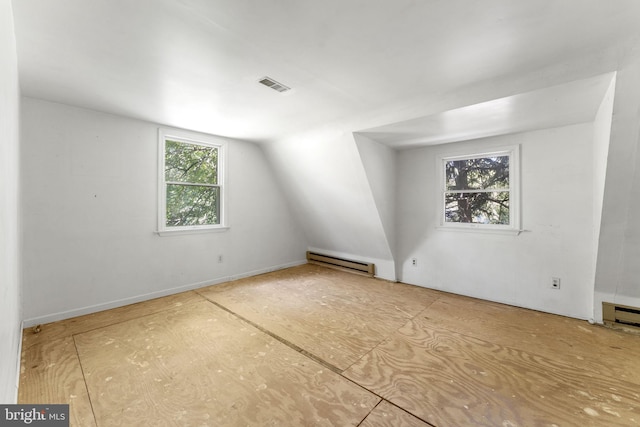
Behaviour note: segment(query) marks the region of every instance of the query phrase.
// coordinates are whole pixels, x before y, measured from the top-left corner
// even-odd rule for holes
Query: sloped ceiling
[[[392,148],[406,148],[469,140],[499,135],[516,133],[594,121],[595,117],[613,77],[613,72],[598,76],[506,97],[491,100],[413,119],[357,132]]]
[[[529,72],[559,61],[568,61],[616,46],[622,51],[637,42],[640,3],[635,0],[538,0],[534,1],[408,0],[270,0],[14,0],[14,7],[21,87],[25,95],[214,134],[258,141],[270,141],[367,111],[379,109],[407,98],[422,96],[430,99],[475,83]],[[267,75],[294,89],[282,95],[256,83]]]
[[[375,166],[394,157],[394,148],[454,141],[582,121],[593,114],[607,77],[597,77],[617,70],[640,42],[640,0],[484,0],[52,0],[13,0],[21,90],[25,95],[192,130],[262,143],[307,237],[309,246],[388,261],[382,277],[394,279],[393,183],[394,169]],[[294,89],[282,95],[256,82],[266,75]],[[364,133],[357,144],[353,132]]]

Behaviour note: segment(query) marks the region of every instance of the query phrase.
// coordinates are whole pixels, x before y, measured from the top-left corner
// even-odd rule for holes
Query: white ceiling
[[[396,148],[405,148],[446,143],[535,130],[593,121],[613,78],[613,72],[603,75],[515,95],[492,100],[418,118],[365,130],[358,132],[381,143]]]
[[[348,117],[394,105],[404,98],[432,98],[473,84],[531,72],[552,64],[615,49],[621,51],[638,43],[640,35],[640,1],[634,0],[322,0],[13,0],[20,78],[23,94],[30,96],[203,132],[258,141],[269,141]],[[553,121],[553,115],[589,114],[580,107],[602,88],[597,79],[484,104],[491,109],[470,119],[470,111],[485,111],[480,107],[463,108],[402,124],[407,130],[373,129],[381,141],[393,146],[467,138],[471,124],[486,123],[487,118],[506,105],[513,109],[510,126],[491,121],[490,132],[509,132],[520,127],[514,120],[541,114],[541,121]],[[294,89],[283,95],[256,83],[267,75]],[[615,69],[616,55],[612,57],[611,69]],[[602,73],[602,63],[593,66]]]

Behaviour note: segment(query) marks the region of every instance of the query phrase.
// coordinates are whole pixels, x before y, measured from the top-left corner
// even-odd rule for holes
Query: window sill
[[[196,228],[189,228],[170,230],[160,230],[153,232],[162,237],[170,236],[185,235],[194,234],[211,233],[224,232],[228,231],[230,227],[226,226],[222,226],[218,227]]]
[[[474,233],[489,234],[493,234],[510,235],[517,236],[526,231],[522,229],[504,228],[494,228],[469,225],[471,226],[461,226],[442,225],[435,227],[439,230],[444,231],[463,232]]]

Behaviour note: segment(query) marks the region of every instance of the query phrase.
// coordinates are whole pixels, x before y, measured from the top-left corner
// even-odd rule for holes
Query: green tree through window
[[[510,182],[509,165],[510,155],[500,155],[474,158],[448,159],[444,162],[445,183],[444,200],[444,221],[450,223],[464,223],[510,225]]]
[[[164,174],[166,197],[166,208],[165,227],[179,227],[213,225],[220,225],[220,207],[219,162],[219,147],[208,146],[170,139],[166,139],[164,146]]]

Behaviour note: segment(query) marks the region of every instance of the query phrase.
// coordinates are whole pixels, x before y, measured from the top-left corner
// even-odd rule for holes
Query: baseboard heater
[[[332,256],[320,254],[319,253],[307,251],[306,256],[308,262],[315,264],[338,269],[364,275],[371,276],[375,276],[375,264],[358,261],[350,260]]]
[[[605,325],[613,327],[628,327],[640,329],[640,308],[621,305],[603,302],[603,320]]]

